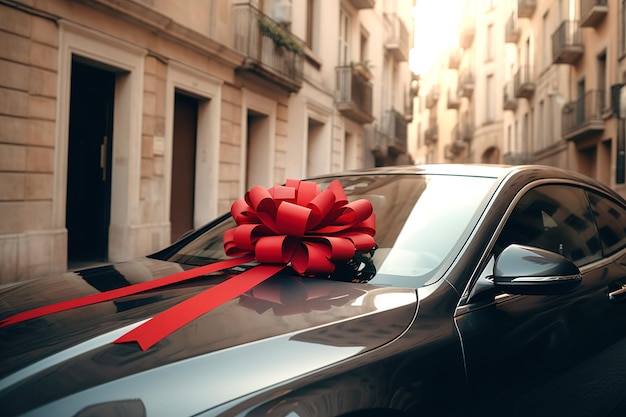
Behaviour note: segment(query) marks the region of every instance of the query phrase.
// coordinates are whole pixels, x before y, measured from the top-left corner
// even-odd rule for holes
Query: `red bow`
[[[290,264],[301,275],[334,272],[334,262],[350,260],[358,251],[368,251],[374,248],[375,218],[370,201],[360,200],[349,203],[339,182],[335,180],[322,193],[317,183],[288,180],[285,186],[275,186],[267,190],[262,187],[255,187],[245,194],[245,200],[238,200],[231,206],[231,213],[238,226],[227,231],[224,236],[225,254],[239,258],[214,263],[147,282],[57,303],[16,314],[0,321],[0,327],[74,308],[111,300],[194,278],[245,263],[256,259],[260,264],[162,312],[146,322],[117,339],[115,343],[135,341],[145,350],[186,324],[216,307],[243,294],[279,272]]]
[[[226,232],[224,236],[226,254],[230,256],[253,255],[261,264],[291,264],[300,275],[334,272],[334,261],[345,261],[351,259],[357,251],[368,251],[374,247],[375,219],[371,203],[364,199],[349,203],[339,182],[335,180],[322,193],[317,183],[288,180],[285,186],[276,186],[268,190],[258,186],[251,189],[246,195],[245,200],[239,200],[232,205],[231,214],[239,226]]]

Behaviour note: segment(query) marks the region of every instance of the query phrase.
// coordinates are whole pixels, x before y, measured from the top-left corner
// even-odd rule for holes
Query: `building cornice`
[[[140,26],[162,38],[168,39],[184,47],[205,55],[209,55],[213,59],[233,68],[240,67],[244,59],[243,54],[209,37],[188,28],[169,17],[139,2],[131,0],[77,0],[84,4],[107,13],[120,17],[133,24]]]

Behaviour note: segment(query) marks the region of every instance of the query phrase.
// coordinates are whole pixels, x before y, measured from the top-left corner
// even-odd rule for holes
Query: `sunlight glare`
[[[458,26],[465,4],[467,0],[418,0],[413,10],[415,29],[414,47],[410,53],[410,69],[417,74],[425,74],[436,59],[439,54],[450,47],[458,45]]]

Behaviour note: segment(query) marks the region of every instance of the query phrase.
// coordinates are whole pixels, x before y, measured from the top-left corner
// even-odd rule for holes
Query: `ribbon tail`
[[[50,314],[111,300],[126,296],[131,295],[198,277],[210,273],[240,265],[255,259],[251,256],[247,256],[218,262],[183,271],[157,279],[136,284],[104,292],[68,300],[29,310],[8,317],[0,321],[0,328],[27,320],[44,316]]]
[[[197,318],[226,302],[239,296],[284,269],[285,265],[260,265],[227,280],[158,314],[148,321],[118,338],[114,343],[137,342],[142,350],[146,350],[170,334]]]

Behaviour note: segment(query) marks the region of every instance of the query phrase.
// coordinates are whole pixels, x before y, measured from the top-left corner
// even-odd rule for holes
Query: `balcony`
[[[460,65],[462,57],[462,52],[461,48],[455,47],[449,49],[449,54],[448,65],[449,69],[458,69]]]
[[[552,41],[553,63],[558,64],[575,64],[578,60],[583,55],[584,49],[582,41],[582,32],[577,21],[563,21],[557,30],[552,35]]]
[[[518,17],[523,18],[531,18],[535,11],[537,4],[537,0],[518,0]]]
[[[474,134],[474,124],[473,117],[471,113],[465,112],[461,118],[460,123],[453,137],[455,141],[470,142],[472,141]]]
[[[433,85],[430,90],[427,94],[425,100],[425,106],[427,109],[431,109],[436,106],[440,96],[439,87],[439,85]]]
[[[336,105],[341,114],[354,121],[365,124],[373,122],[374,118],[372,114],[372,84],[355,72],[352,66],[341,66],[336,68],[336,83],[337,87],[336,96]]]
[[[414,107],[414,102],[415,94],[414,96],[409,88],[409,92],[405,94],[404,116],[407,122],[407,123],[411,123],[413,119]]]
[[[582,138],[594,133],[602,132],[605,128],[605,122],[602,113],[605,106],[605,95],[603,90],[592,90],[587,92],[576,100],[563,106],[562,113],[562,126],[563,136],[565,140],[574,140]]]
[[[405,24],[397,14],[393,13],[385,13],[385,24],[387,37],[385,43],[385,48],[397,62],[404,62],[408,61],[410,46],[410,37],[409,32]]]
[[[445,146],[446,157],[449,159],[453,159],[460,155],[467,147],[467,142],[462,139],[460,135],[460,129],[458,124],[454,126],[451,132],[451,136],[452,140],[450,144]]]
[[[447,93],[447,109],[454,109],[458,110],[460,107],[460,99],[458,95],[450,89],[449,89]]]
[[[383,166],[385,162],[385,159],[388,155],[388,145],[391,139],[383,132],[379,131],[375,131],[375,135],[374,144],[371,151],[376,161],[376,166]]]
[[[303,53],[303,42],[290,32],[249,4],[239,4],[234,6],[234,12],[235,18],[234,22],[235,48],[246,56],[238,71],[257,75],[283,88],[289,92],[298,92],[302,86],[304,58]]]
[[[505,43],[512,43],[517,44],[520,38],[521,32],[518,24],[517,17],[512,13],[510,17],[509,17],[505,26]]]
[[[516,73],[514,77],[514,96],[518,98],[525,98],[529,99],[534,95],[535,89],[535,85],[534,81],[531,76],[530,66],[526,65],[520,67]]]
[[[406,152],[407,150],[407,122],[404,116],[393,108],[389,110],[385,111],[381,120],[380,130],[382,134],[388,138],[388,154],[393,157]]]
[[[474,15],[464,18],[461,24],[459,32],[459,45],[464,49],[470,48],[474,40],[476,29],[475,24]]]
[[[475,87],[475,83],[473,73],[469,70],[465,70],[459,75],[458,88],[458,96],[461,97],[471,98]]]
[[[514,86],[512,82],[507,82],[504,87],[503,96],[503,110],[508,110],[515,111],[517,108],[517,99],[514,93]]]
[[[430,145],[435,144],[438,140],[438,131],[439,129],[437,124],[433,125],[429,125],[429,127],[425,130],[424,135],[424,141],[426,145]]]
[[[581,14],[580,27],[597,27],[599,24],[605,17],[608,13],[608,4],[607,0],[580,0],[580,6]]]
[[[370,9],[374,8],[375,4],[375,0],[349,0],[348,3],[351,4],[354,8],[359,10],[362,9]]]

